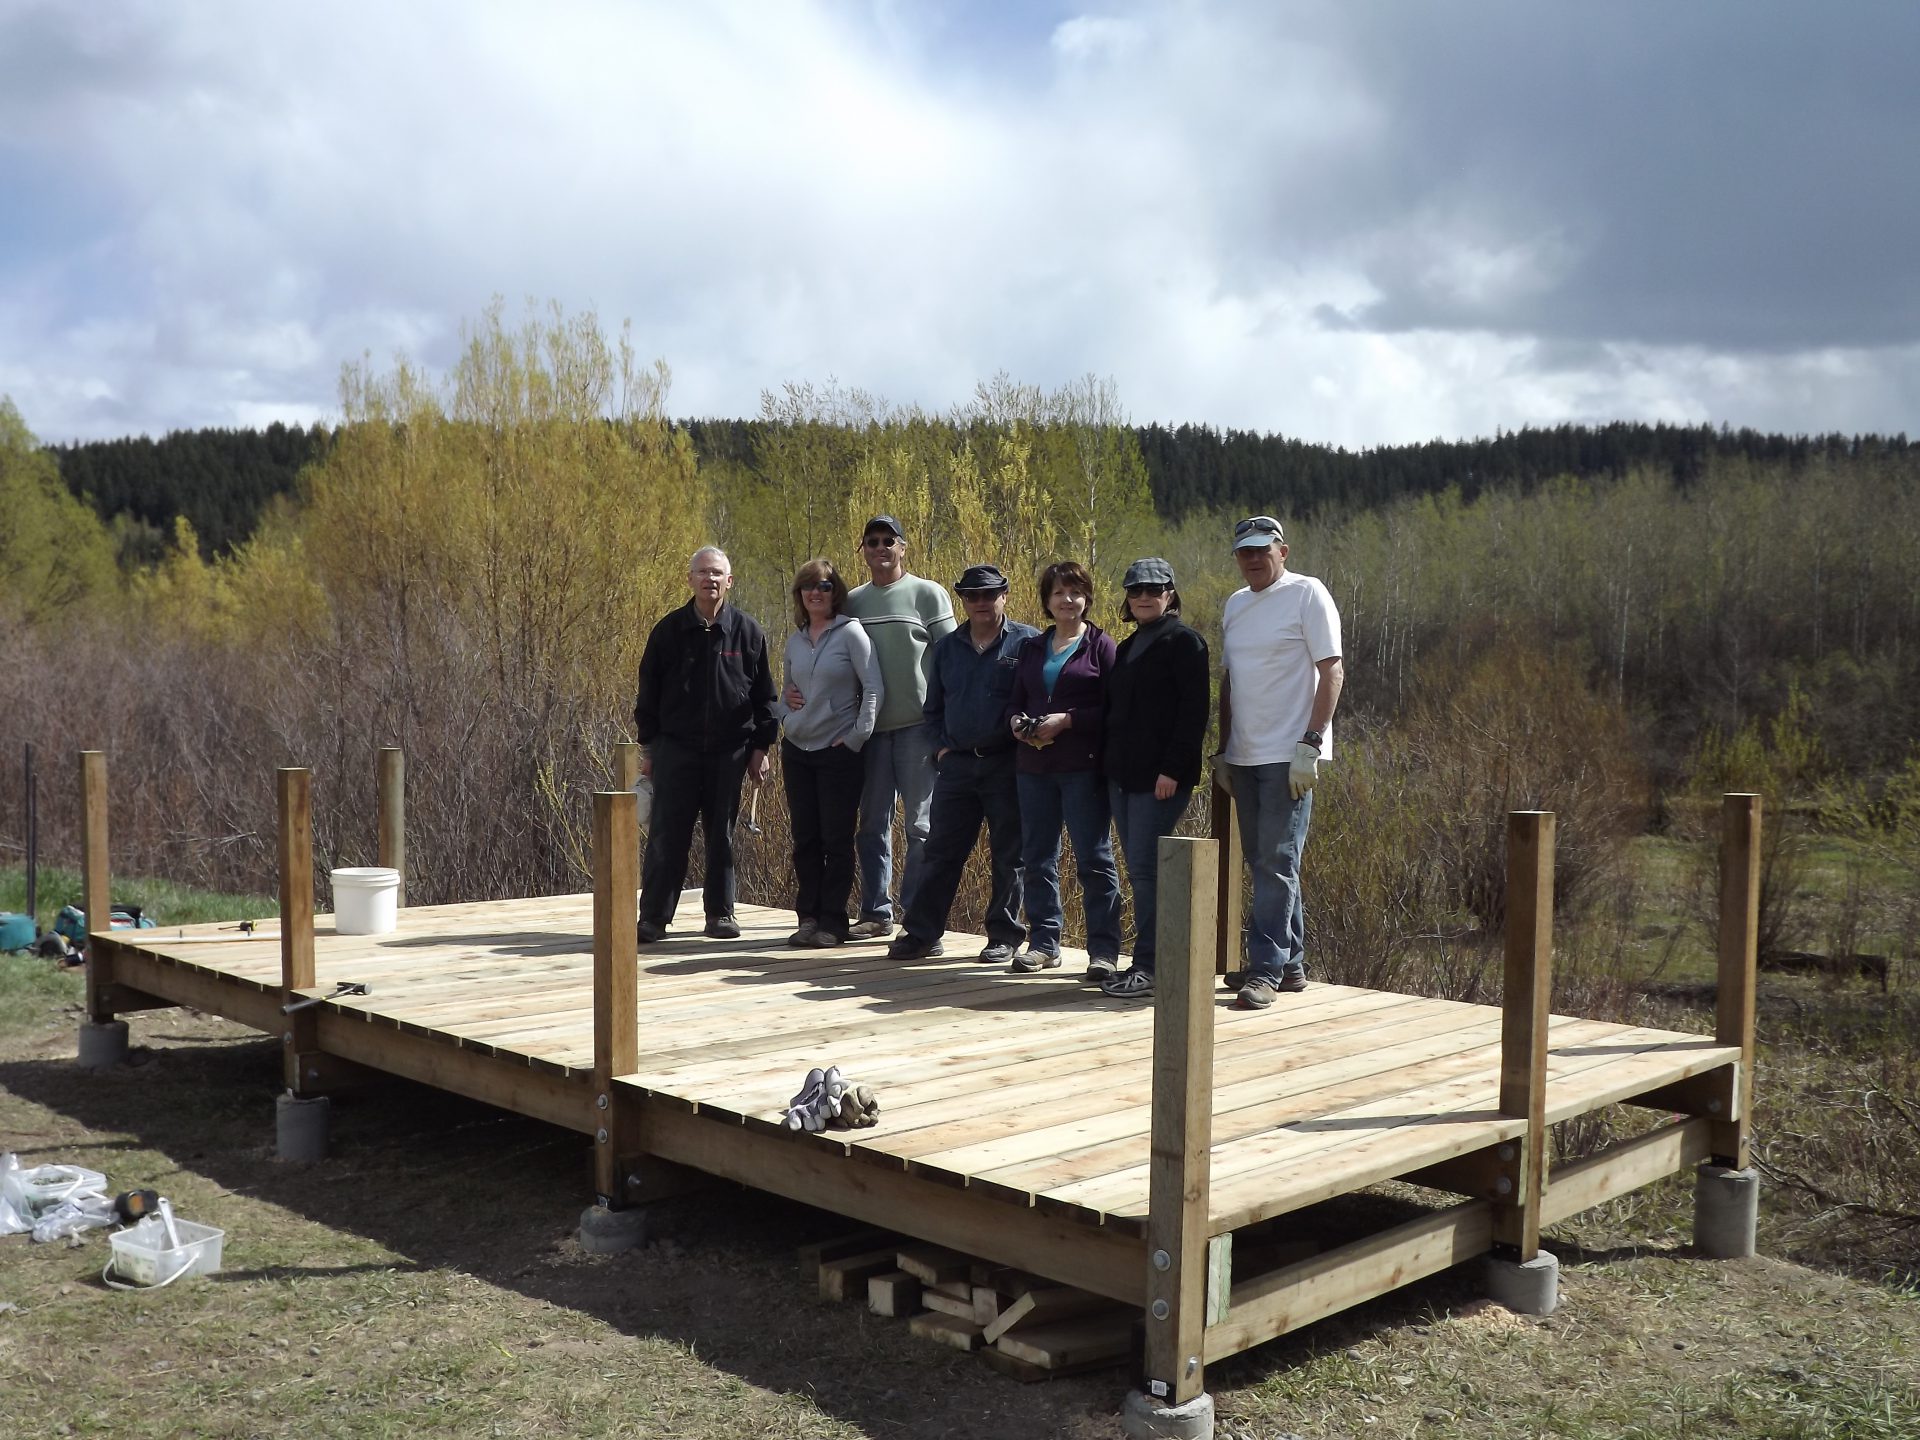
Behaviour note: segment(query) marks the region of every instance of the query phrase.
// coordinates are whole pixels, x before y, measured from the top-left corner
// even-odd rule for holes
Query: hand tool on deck
[[[300,1000],[286,1003],[282,1007],[283,1014],[290,1014],[328,1001],[350,996],[364,996],[370,994],[370,987],[363,982],[337,982],[334,990],[330,995],[306,997]]]

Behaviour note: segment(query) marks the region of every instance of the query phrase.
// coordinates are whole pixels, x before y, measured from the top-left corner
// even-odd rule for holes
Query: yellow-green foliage
[[[1126,563],[1159,547],[1144,463],[1110,384],[1088,377],[1056,392],[1014,384],[1003,375],[979,387],[971,404],[943,417],[888,405],[863,391],[795,384],[763,397],[757,464],[721,473],[714,490],[716,529],[729,540],[742,605],[764,621],[786,614],[786,588],[799,564],[819,554],[834,560],[852,584],[867,578],[857,550],[865,521],[874,514],[893,514],[907,532],[909,570],[949,586],[969,563],[995,562],[1013,582],[1009,610],[1020,619],[1042,621],[1033,580],[1053,560],[1074,559],[1090,567],[1100,587],[1104,624]]]
[[[95,512],[66,489],[54,458],[40,447],[10,397],[0,396],[0,612],[11,611],[31,627],[85,609],[89,603],[113,597],[118,587],[113,541]]]
[[[686,597],[686,562],[700,539],[701,500],[690,446],[666,423],[666,369],[637,367],[625,332],[611,344],[592,315],[567,317],[558,310],[510,331],[497,302],[467,334],[464,352],[443,388],[402,362],[383,375],[366,362],[346,368],[342,384],[344,420],[331,453],[305,478],[306,502],[298,523],[298,552],[282,545],[244,558],[257,566],[301,556],[339,618],[377,626],[405,653],[424,620],[443,639],[450,621],[483,656],[501,690],[522,699],[552,693],[613,708],[630,689],[647,630],[660,613]]]
[[[1691,786],[1700,797],[1717,797],[1728,792],[1759,793],[1782,805],[1807,795],[1826,769],[1822,747],[1813,728],[1809,703],[1797,686],[1790,687],[1785,708],[1769,720],[1750,720],[1729,737],[1712,728],[1704,735],[1691,766]]]

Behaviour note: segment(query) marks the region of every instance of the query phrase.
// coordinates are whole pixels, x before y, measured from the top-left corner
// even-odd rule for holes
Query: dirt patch
[[[226,1022],[175,1010],[133,1016],[134,1064],[93,1076],[71,1064],[77,1010],[56,1005],[0,1043],[0,1146],[102,1169],[117,1186],[156,1185],[188,1216],[228,1230],[224,1273],[149,1294],[110,1292],[97,1279],[107,1248],[98,1235],[78,1250],[0,1241],[0,1360],[11,1426],[21,1434],[804,1437],[1087,1437],[1115,1435],[1125,1369],[1024,1387],[852,1305],[822,1305],[794,1249],[846,1227],[831,1216],[728,1186],[658,1208],[646,1246],[616,1258],[588,1256],[571,1236],[588,1195],[588,1146],[573,1135],[397,1081],[337,1107],[332,1158],[315,1168],[285,1167],[270,1158],[278,1057],[271,1043]],[[1920,1303],[1911,1295],[1765,1260],[1729,1265],[1696,1260],[1682,1246],[1683,1189],[1630,1201],[1556,1237],[1563,1259],[1562,1310],[1545,1320],[1516,1316],[1481,1299],[1469,1266],[1212,1369],[1222,1437],[1316,1436],[1910,1436],[1920,1432]]]

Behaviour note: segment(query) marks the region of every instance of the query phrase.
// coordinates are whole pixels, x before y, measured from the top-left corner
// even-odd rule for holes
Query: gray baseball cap
[[[1240,520],[1234,527],[1234,549],[1249,548],[1263,548],[1275,542],[1284,543],[1284,535],[1280,520],[1268,515],[1257,515]]]

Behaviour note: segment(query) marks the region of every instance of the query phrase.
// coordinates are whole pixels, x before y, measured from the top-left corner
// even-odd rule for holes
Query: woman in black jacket
[[[1135,940],[1132,966],[1102,983],[1104,994],[1149,999],[1153,993],[1157,915],[1157,839],[1174,832],[1200,779],[1210,695],[1208,646],[1202,637],[1179,620],[1180,603],[1171,566],[1160,557],[1137,559],[1126,572],[1124,614],[1137,628],[1119,644],[1115,667],[1109,679],[1103,767],[1134,896]]]

